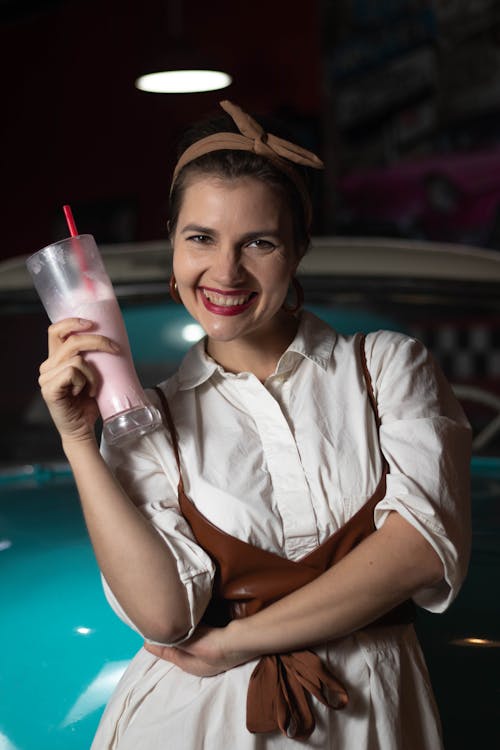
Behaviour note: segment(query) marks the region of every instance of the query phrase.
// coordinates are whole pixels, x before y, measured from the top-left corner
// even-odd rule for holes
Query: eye
[[[212,238],[208,235],[204,234],[195,234],[197,235],[192,235],[187,237],[187,241],[193,242],[197,244],[206,244],[210,242]]]
[[[258,238],[248,242],[247,247],[251,248],[255,248],[264,251],[270,251],[274,250],[277,246],[275,243],[269,240]]]

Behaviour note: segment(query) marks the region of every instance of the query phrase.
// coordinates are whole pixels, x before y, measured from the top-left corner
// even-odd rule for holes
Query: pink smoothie
[[[119,306],[115,298],[107,298],[89,302],[83,302],[74,306],[68,314],[93,321],[97,326],[91,331],[107,336],[119,345],[121,351],[116,354],[111,354],[99,352],[90,352],[85,354],[85,360],[95,365],[100,377],[100,381],[96,398],[101,415],[104,420],[118,413],[134,407],[141,406],[147,403],[133,364],[127,334]]]

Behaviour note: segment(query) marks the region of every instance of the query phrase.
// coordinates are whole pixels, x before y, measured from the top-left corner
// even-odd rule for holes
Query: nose
[[[241,283],[245,276],[245,270],[242,263],[241,254],[237,248],[220,246],[215,255],[212,271],[214,278],[221,286],[231,287]]]

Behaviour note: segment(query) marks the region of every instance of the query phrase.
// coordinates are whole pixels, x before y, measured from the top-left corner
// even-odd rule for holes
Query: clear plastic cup
[[[158,410],[150,404],[139,381],[133,363],[128,339],[122,315],[112,286],[93,236],[84,234],[68,238],[45,247],[28,258],[26,264],[39,296],[52,323],[71,316],[93,321],[95,325],[93,331],[108,337],[119,345],[121,351],[117,354],[101,352],[85,352],[85,359],[94,365],[99,377],[96,399],[103,421],[103,434],[107,442],[112,444],[148,433],[161,425],[161,416]]]

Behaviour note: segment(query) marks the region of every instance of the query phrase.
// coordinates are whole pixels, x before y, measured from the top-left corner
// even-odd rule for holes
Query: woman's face
[[[185,306],[213,341],[226,342],[258,336],[262,345],[262,336],[277,336],[286,316],[281,309],[289,284],[299,260],[298,252],[294,245],[293,223],[286,201],[277,190],[254,178],[227,180],[214,176],[197,176],[186,187],[173,238],[174,255],[173,264],[179,294]]]

